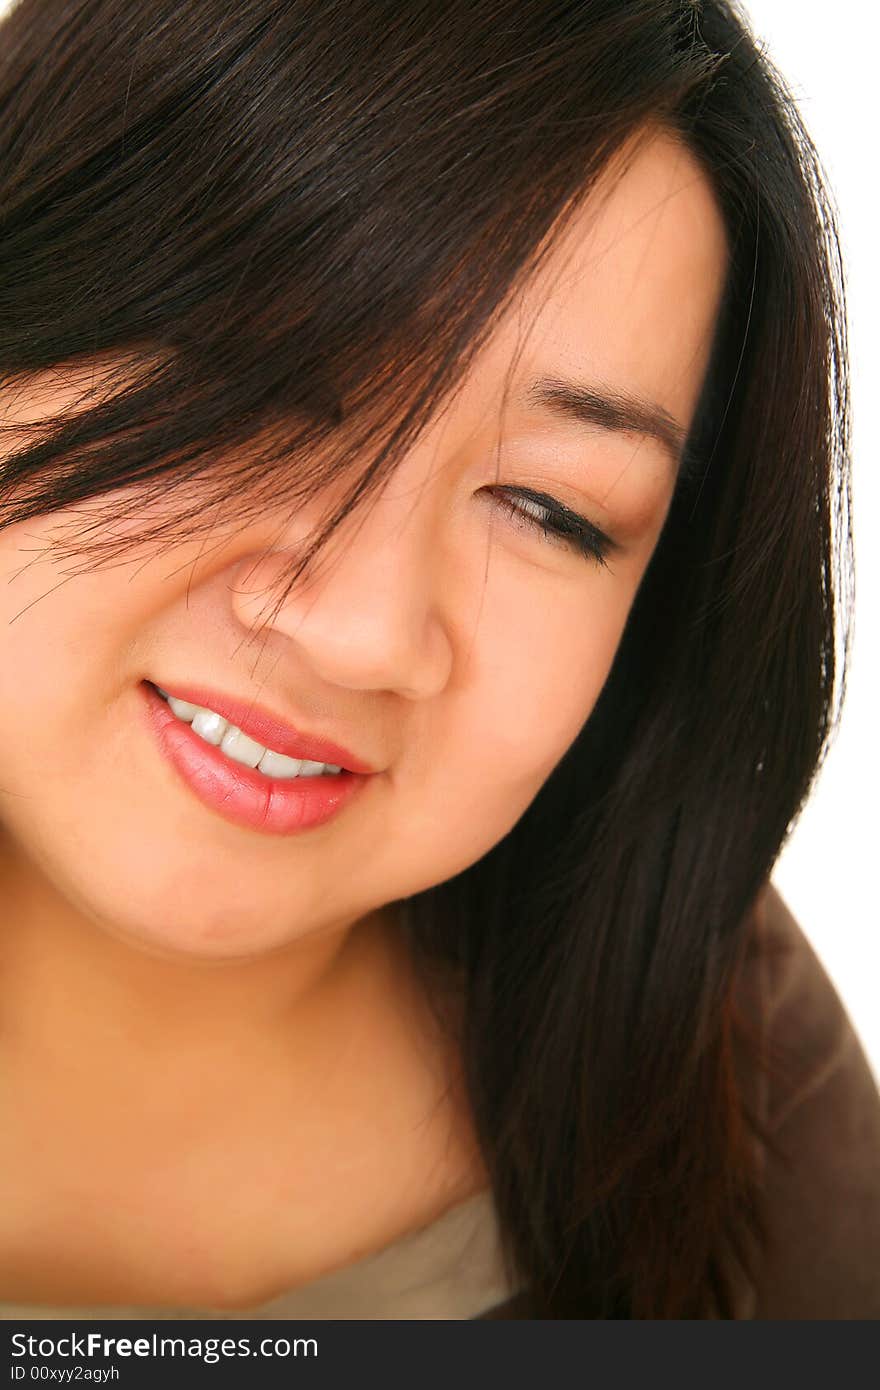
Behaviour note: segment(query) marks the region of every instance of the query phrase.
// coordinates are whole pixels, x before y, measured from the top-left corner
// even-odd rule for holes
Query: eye
[[[540,531],[549,543],[561,545],[606,568],[609,554],[620,548],[618,543],[583,516],[547,494],[526,488],[512,489],[489,488],[497,502],[512,519],[523,528]]]

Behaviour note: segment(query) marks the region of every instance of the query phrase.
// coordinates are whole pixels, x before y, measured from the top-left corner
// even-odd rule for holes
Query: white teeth
[[[266,752],[265,748],[245,734],[235,726],[229,726],[219,746],[222,752],[234,760],[252,768],[256,767]]]
[[[191,720],[193,731],[200,735],[205,741],[215,746],[219,746],[230,726],[224,718],[215,712],[206,709],[198,708],[196,714]]]
[[[186,722],[191,723],[199,710],[198,706],[175,698],[175,697],[166,696],[170,707],[177,717]]]
[[[310,760],[298,760],[264,747],[214,711],[176,698],[156,686],[156,690],[166,700],[176,717],[191,725],[195,733],[233,760],[259,771],[268,777],[289,779],[299,776],[336,775],[340,773],[341,767]]]
[[[294,777],[312,765],[267,749],[263,753],[259,761],[259,770],[271,777]]]

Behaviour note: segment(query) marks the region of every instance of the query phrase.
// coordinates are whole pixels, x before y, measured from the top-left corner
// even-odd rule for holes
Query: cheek
[[[50,717],[52,705],[57,713],[60,694],[69,687],[74,652],[85,644],[75,603],[69,603],[69,596],[78,589],[77,580],[66,583],[45,549],[45,528],[38,523],[24,524],[0,532],[0,738],[5,746],[11,739],[15,745],[15,731],[27,730],[29,740],[33,726]]]
[[[521,784],[525,791],[546,779],[576,737],[592,711],[611,666],[629,609],[628,596],[615,591],[615,581],[603,574],[594,583],[582,586],[578,599],[523,606],[516,621],[499,630],[485,670],[482,705],[484,733],[499,771],[505,769],[508,788]]]
[[[29,522],[0,532],[0,716],[4,724],[17,705],[31,711],[31,723],[46,703],[56,711],[76,695],[77,688],[100,664],[124,621],[127,607],[133,607],[132,590],[120,568],[93,575],[72,573],[51,547],[52,522]]]
[[[54,517],[0,531],[0,771],[0,822],[6,793],[14,787],[18,797],[26,796],[35,779],[47,777],[58,794],[65,794],[84,775],[97,777],[113,757],[125,756],[124,725],[117,730],[116,695],[132,688],[138,643],[151,622],[161,591],[152,568],[119,563],[89,572],[73,572],[49,545],[58,520]]]
[[[432,792],[418,798],[413,844],[433,846],[432,855],[444,859],[443,872],[450,874],[471,863],[498,843],[521,817],[586,723],[610,670],[636,586],[605,573],[569,584],[557,574],[536,587],[532,570],[527,602],[525,592],[487,593],[468,665],[445,725],[445,737],[433,741],[424,773]]]

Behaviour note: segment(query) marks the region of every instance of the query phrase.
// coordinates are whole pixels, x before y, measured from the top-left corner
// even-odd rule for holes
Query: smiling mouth
[[[274,777],[289,777],[297,775],[339,775],[334,769],[351,775],[368,776],[377,771],[376,766],[363,760],[334,738],[300,729],[270,707],[259,704],[251,696],[239,697],[208,685],[168,679],[166,685],[146,678],[142,682],[178,719],[189,724],[203,741],[221,746],[226,735],[231,734],[223,752],[239,763],[256,769],[265,753],[273,756],[261,770]]]
[[[338,776],[343,770],[341,766],[308,759],[296,759],[261,744],[214,710],[176,698],[158,686],[154,685],[156,692],[166,703],[176,718],[187,725],[205,742],[217,748],[230,760],[262,774],[267,778],[284,780],[303,777]]]
[[[220,696],[221,710],[207,704],[208,689],[187,686],[185,693],[192,697],[198,693],[205,702],[185,701],[180,686],[175,695],[145,678],[141,681],[146,719],[161,753],[196,799],[222,819],[253,832],[283,837],[321,828],[343,813],[369,787],[382,780],[377,776],[363,775],[343,766],[333,771],[317,760],[291,757],[291,752],[342,752],[341,746],[299,734],[264,710]],[[262,722],[268,730],[277,731],[288,752],[266,746],[252,737],[253,726]],[[230,722],[232,712],[244,711],[252,732]]]

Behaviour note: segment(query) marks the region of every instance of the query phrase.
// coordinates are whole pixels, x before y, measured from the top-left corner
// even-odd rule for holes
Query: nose
[[[237,619],[247,629],[259,624],[269,637],[274,661],[292,657],[311,680],[355,690],[389,690],[413,699],[426,699],[442,690],[449,680],[453,661],[453,642],[448,573],[455,560],[441,539],[442,511],[432,490],[420,481],[408,481],[398,472],[344,520],[308,569],[279,603],[302,547],[303,527],[296,526],[297,547],[283,546],[284,534],[274,533],[275,545],[256,560],[253,554],[240,562],[231,589]]]

